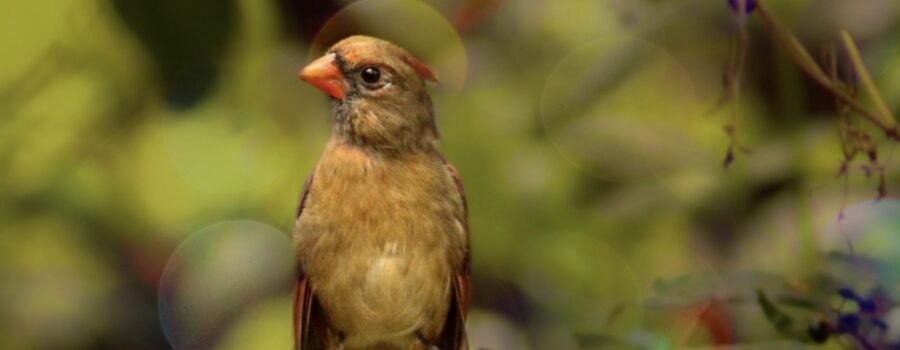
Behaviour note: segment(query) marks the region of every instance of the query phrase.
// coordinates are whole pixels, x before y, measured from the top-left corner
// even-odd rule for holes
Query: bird
[[[355,35],[341,40],[301,70],[299,78],[326,93],[331,103],[332,124],[330,137],[302,192],[293,231],[293,241],[297,264],[293,293],[294,347],[299,350],[340,349],[459,350],[468,348],[465,325],[470,301],[470,249],[466,199],[459,173],[438,151],[437,144],[440,139],[427,84],[438,80],[432,70],[404,49],[388,41],[368,36]]]

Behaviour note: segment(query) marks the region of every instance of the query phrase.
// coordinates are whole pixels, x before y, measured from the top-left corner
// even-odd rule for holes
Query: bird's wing
[[[293,290],[293,326],[295,346],[295,350],[301,350],[310,349],[313,343],[318,343],[319,339],[310,339],[318,336],[311,330],[311,321],[314,317],[313,312],[313,293],[307,277],[304,272],[298,260],[296,268],[296,275]],[[306,202],[313,181],[315,170],[308,178],[304,186],[297,210],[296,219],[299,219],[303,212]]]
[[[452,281],[454,295],[445,325],[439,341],[441,349],[463,350],[468,349],[468,345],[465,326],[470,302],[470,259],[469,236],[467,205],[466,197],[459,173],[455,167],[447,161],[446,163],[447,169],[454,181],[461,199],[461,203],[462,207],[460,220],[466,236],[466,248],[465,259],[461,268],[455,275]]]
[[[310,336],[310,323],[312,307],[312,292],[308,282],[308,278],[303,273],[298,262],[297,271],[297,277],[294,283],[293,292],[293,322],[295,350],[304,350],[304,341]]]

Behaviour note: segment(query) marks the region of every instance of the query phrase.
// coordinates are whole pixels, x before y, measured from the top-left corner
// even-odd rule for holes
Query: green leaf
[[[608,335],[597,333],[575,333],[575,339],[581,348],[586,348],[601,347],[603,348],[611,346],[622,346],[626,344],[623,341],[614,337]]]
[[[770,300],[761,289],[756,289],[757,300],[762,310],[766,317],[773,325],[777,331],[782,332],[786,331],[789,328],[793,321],[787,314],[782,311],[774,304]]]

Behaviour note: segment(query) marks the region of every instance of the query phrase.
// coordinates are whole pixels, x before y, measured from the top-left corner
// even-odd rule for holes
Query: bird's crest
[[[390,42],[377,38],[361,35],[355,35],[344,39],[332,46],[332,51],[340,51],[345,58],[355,61],[365,61],[374,52],[387,53],[401,59],[413,69],[419,76],[425,80],[438,83],[438,79],[435,73],[426,65],[420,60],[402,48]],[[378,49],[372,50],[373,46]]]

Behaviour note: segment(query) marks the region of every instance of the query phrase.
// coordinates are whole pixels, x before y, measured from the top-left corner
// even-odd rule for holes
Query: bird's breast
[[[295,242],[299,259],[332,326],[362,342],[411,334],[436,322],[442,323],[446,314],[450,295],[450,279],[454,269],[464,258],[465,234],[459,221],[459,205],[454,199],[456,188],[438,160],[417,158],[406,162],[388,162],[371,158],[354,150],[341,150],[324,157],[319,163],[304,211],[295,230]]]

